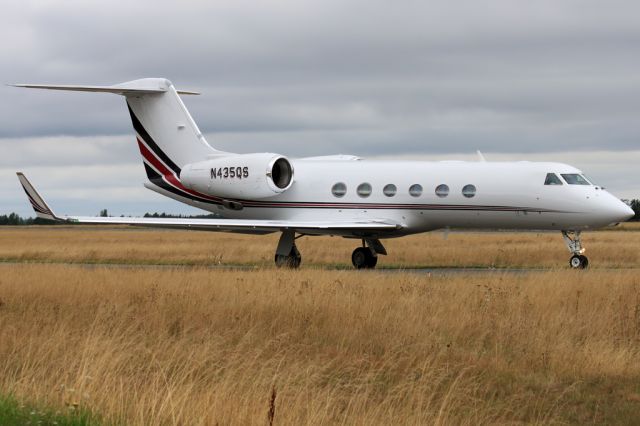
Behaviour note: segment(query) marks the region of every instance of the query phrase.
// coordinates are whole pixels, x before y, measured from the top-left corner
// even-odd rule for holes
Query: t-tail
[[[181,169],[187,164],[202,161],[213,155],[226,153],[216,150],[210,146],[194,121],[181,99],[179,94],[197,95],[197,92],[177,91],[169,80],[162,78],[147,78],[109,86],[48,85],[36,84],[17,84],[13,86],[54,90],[93,92],[118,94],[125,97],[140,151],[143,159],[148,178],[153,182],[161,176],[166,179],[179,180]]]

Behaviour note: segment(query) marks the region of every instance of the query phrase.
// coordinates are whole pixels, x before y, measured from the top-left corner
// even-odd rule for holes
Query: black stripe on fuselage
[[[462,205],[455,205],[411,204],[348,204],[322,203],[286,202],[266,202],[237,200],[233,200],[239,203],[246,208],[285,208],[328,209],[363,210],[379,210],[398,209],[402,210],[449,211],[494,211],[519,212],[524,211],[528,212],[563,213],[567,212],[553,210],[537,209],[526,207],[504,206],[484,206]],[[169,184],[152,168],[146,163],[144,163],[148,178],[155,185],[173,194],[190,200],[213,205],[219,205],[222,203],[198,197],[183,191]]]
[[[165,163],[165,165],[171,169],[178,177],[181,170],[160,148],[151,137],[136,116],[132,110],[128,102],[127,101],[127,106],[130,114],[134,129],[140,136],[154,154]]]
[[[567,211],[514,206],[461,205],[433,204],[396,204],[315,202],[275,201],[246,200],[230,198],[227,200],[239,203],[245,208],[290,208],[359,210],[382,210],[395,209],[399,210],[452,211],[494,211],[538,213],[572,213]],[[203,203],[218,205],[223,203],[189,193],[168,183],[150,166],[145,162],[145,168],[150,181],[160,187],[178,196]]]
[[[194,196],[175,187],[166,182],[159,173],[155,171],[152,167],[145,162],[143,162],[146,172],[148,179],[155,185],[165,190],[178,196],[203,203],[215,205],[220,205],[221,203],[211,200]]]
[[[233,199],[239,203],[246,207],[269,208],[321,208],[344,209],[360,209],[364,210],[373,209],[395,209],[418,210],[450,210],[463,211],[467,210],[474,211],[516,211],[539,212],[564,212],[562,211],[527,207],[509,206],[464,205],[430,204],[386,204],[364,203],[342,203],[320,202],[290,202],[246,201]]]

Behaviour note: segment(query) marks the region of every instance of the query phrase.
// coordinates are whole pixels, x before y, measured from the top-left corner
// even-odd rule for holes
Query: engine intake
[[[267,153],[251,154],[226,155],[195,163],[189,164],[183,167],[180,176],[181,182],[188,188],[212,196],[237,199],[257,199],[270,197],[288,190],[293,182],[293,166],[287,158],[278,154]]]
[[[284,189],[288,188],[292,181],[293,175],[293,170],[291,165],[289,161],[283,157],[279,157],[273,164],[270,175],[273,183],[279,188],[284,190]]]

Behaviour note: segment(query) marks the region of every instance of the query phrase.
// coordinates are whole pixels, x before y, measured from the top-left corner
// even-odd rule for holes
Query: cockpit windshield
[[[579,174],[562,174],[563,179],[569,184],[572,185],[591,185],[591,183],[583,176]]]
[[[548,173],[545,180],[544,184],[547,185],[563,185],[562,181],[560,179],[555,173]]]

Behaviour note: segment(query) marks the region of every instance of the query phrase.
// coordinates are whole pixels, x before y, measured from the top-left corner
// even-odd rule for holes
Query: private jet
[[[57,215],[22,172],[16,173],[38,217],[66,223],[113,224],[255,234],[281,233],[275,252],[275,264],[279,267],[298,268],[302,262],[295,240],[302,236],[328,235],[361,240],[350,257],[356,269],[374,269],[380,255],[388,255],[381,240],[442,229],[559,230],[571,255],[570,268],[583,269],[589,265],[581,239],[581,232],[607,226],[625,221],[634,215],[633,210],[602,187],[593,183],[579,170],[569,165],[551,162],[371,161],[348,155],[333,155],[295,159],[269,152],[244,154],[219,151],[209,144],[187,110],[180,96],[199,93],[177,90],[169,80],[161,78],[147,78],[110,86],[18,84],[12,86],[41,89],[106,93],[124,95],[148,180],[143,186],[162,195],[203,210],[217,214],[220,218],[203,219],[177,218],[93,217]]]

